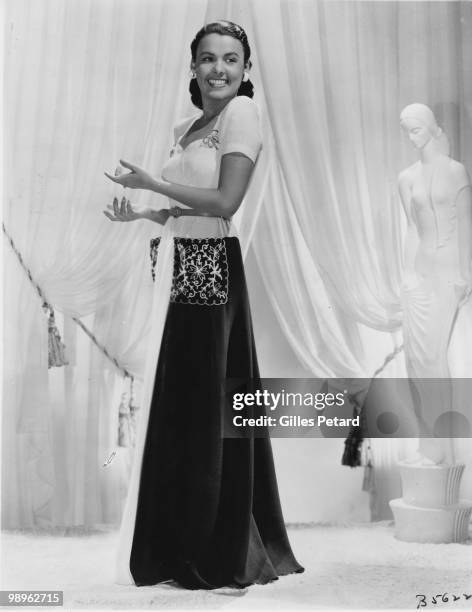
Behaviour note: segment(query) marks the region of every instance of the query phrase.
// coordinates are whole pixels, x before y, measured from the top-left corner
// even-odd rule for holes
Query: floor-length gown
[[[452,187],[451,182],[444,179],[454,161],[444,156],[427,185],[423,177],[420,161],[412,167],[411,199],[408,203],[410,213],[417,230],[418,242],[413,273],[404,283],[402,295],[404,314],[403,327],[405,356],[408,375],[413,380],[414,392],[420,435],[427,436],[447,437],[447,420],[440,421],[453,407],[453,392],[448,361],[448,348],[458,311],[460,295],[457,290],[456,284],[460,276],[459,235],[457,204],[459,196],[464,189],[471,189],[469,184]]]
[[[259,375],[241,252],[238,240],[229,221],[217,217],[183,216],[174,220],[172,287],[162,337],[144,444],[136,500],[127,500],[128,508],[135,506],[123,522],[120,535],[125,558],[119,561],[129,564],[129,573],[136,585],[152,585],[167,580],[174,580],[184,587],[208,589],[231,585],[241,587],[254,583],[265,584],[281,575],[304,571],[292,554],[283,519],[269,438],[257,437],[226,438],[223,434],[227,415],[224,381],[228,378],[257,379]],[[162,177],[173,182],[201,187],[217,187],[222,154],[239,151],[256,162],[261,145],[258,109],[250,98],[238,97],[233,99],[209,125],[192,133],[184,149],[180,143],[197,117],[184,121],[175,129],[175,144],[162,173]],[[158,238],[151,241],[152,274],[157,282],[161,273],[159,255],[163,242]]]

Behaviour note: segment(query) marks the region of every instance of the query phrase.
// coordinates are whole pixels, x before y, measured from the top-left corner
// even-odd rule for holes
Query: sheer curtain
[[[315,375],[325,375],[328,368],[337,376],[350,375],[354,370],[367,377],[376,362],[369,358],[369,346],[361,351],[359,324],[385,333],[397,330],[401,323],[399,296],[403,213],[397,195],[396,176],[415,156],[399,130],[399,111],[408,103],[416,99],[431,104],[455,146],[455,155],[470,167],[471,153],[457,133],[470,134],[470,64],[466,60],[471,28],[471,7],[469,3],[429,2],[320,2],[283,0],[279,2],[250,2],[267,108],[274,137],[276,156],[266,201],[257,228],[261,235],[269,226],[277,246],[279,264],[289,277],[303,273],[304,289],[298,294],[288,282],[271,282],[280,269],[271,266],[267,251],[272,241],[254,240],[254,247],[274,304],[292,304],[292,308],[278,309],[284,328],[304,330],[291,336],[295,349]],[[321,347],[322,364],[313,363],[311,346]],[[303,292],[312,292],[310,318],[302,312],[309,302]],[[379,366],[385,354],[377,352],[374,357]],[[337,341],[331,336],[338,327]],[[330,311],[331,325],[325,315]]]
[[[415,160],[415,153],[400,133],[398,116],[402,108],[415,100],[429,104],[452,142],[452,156],[462,161],[472,171],[472,151],[467,145],[472,127],[472,67],[471,58],[472,4],[463,2],[324,2],[282,0],[278,2],[249,2],[275,152],[268,188],[253,243],[266,288],[286,336],[305,367],[316,376],[370,376],[393,349],[401,344],[399,291],[403,227],[404,221],[397,192],[396,175]],[[373,517],[383,518],[390,513],[386,502],[399,492],[399,480],[392,464],[413,444],[412,440],[394,441],[372,440],[377,487],[372,500]],[[460,312],[451,344],[450,359],[453,376],[472,376],[469,350],[472,319],[472,303]],[[403,358],[401,354],[380,376],[405,376]],[[463,441],[456,441],[457,456],[470,462],[472,457]],[[467,470],[470,491],[472,482]]]
[[[229,18],[246,26],[253,51],[253,79],[264,116],[265,147],[251,190],[237,219],[245,252],[252,247],[280,327],[303,366],[315,376],[368,377],[401,340],[398,292],[401,258],[402,215],[396,191],[396,175],[415,158],[398,127],[398,113],[410,101],[430,103],[453,143],[453,155],[471,168],[472,86],[470,73],[472,6],[465,2],[352,2],[293,0],[111,0],[67,2],[60,0],[11,0],[6,4],[5,115],[7,197],[4,222],[50,302],[64,315],[61,327],[71,366],[47,372],[46,321],[40,303],[9,247],[5,245],[5,363],[2,435],[2,523],[3,527],[92,525],[119,522],[131,457],[128,449],[116,449],[119,397],[126,388],[119,374],[69,317],[79,315],[122,365],[138,375],[143,371],[151,287],[148,240],[161,231],[150,223],[112,224],[101,212],[116,192],[102,171],[113,170],[120,156],[157,173],[169,151],[175,120],[195,112],[187,94],[190,40],[205,20]],[[470,376],[464,356],[472,313],[470,306],[462,311],[453,343],[454,361]],[[167,205],[161,197],[132,190],[128,195],[135,204]],[[384,374],[404,374],[400,357]],[[380,447],[377,457],[390,468],[389,452]],[[106,468],[102,465],[115,450],[117,454]]]
[[[126,489],[128,450],[119,449],[116,459],[105,469],[102,465],[116,447],[118,397],[123,390],[121,376],[69,317],[82,316],[99,340],[122,365],[139,376],[143,370],[151,281],[148,247],[150,236],[159,234],[160,226],[147,223],[113,224],[101,213],[117,191],[103,175],[103,170],[113,170],[120,156],[157,172],[167,155],[172,141],[172,125],[183,115],[193,112],[186,93],[189,60],[185,50],[204,16],[206,2],[191,0],[178,3],[169,2],[95,1],[74,2],[16,0],[7,4],[6,111],[8,201],[4,211],[4,222],[48,300],[65,316],[63,332],[71,367],[47,372],[46,320],[37,297],[7,244],[5,248],[6,319],[3,436],[3,525],[8,527],[89,525],[119,521],[121,499]],[[163,207],[165,200],[144,192],[127,193],[133,203]]]

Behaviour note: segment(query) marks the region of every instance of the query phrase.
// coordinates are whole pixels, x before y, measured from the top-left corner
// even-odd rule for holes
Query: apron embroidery
[[[173,278],[170,301],[174,303],[201,305],[219,305],[226,304],[228,299],[228,268],[226,246],[223,238],[205,238],[201,239],[183,238],[174,238],[174,257]],[[153,238],[150,243],[151,271],[153,281],[155,281],[155,268],[160,238]]]

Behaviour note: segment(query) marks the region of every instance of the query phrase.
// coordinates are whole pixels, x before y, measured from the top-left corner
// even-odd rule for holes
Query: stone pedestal
[[[465,464],[443,465],[415,465],[400,463],[400,469],[403,497],[389,502],[395,521],[395,537],[400,540],[410,542],[448,543],[465,541],[468,537],[468,531],[472,507],[472,502],[459,499],[460,481],[465,468]]]

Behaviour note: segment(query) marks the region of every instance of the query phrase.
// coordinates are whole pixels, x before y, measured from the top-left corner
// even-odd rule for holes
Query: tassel
[[[364,435],[367,431],[367,426],[365,420],[365,414],[364,405],[361,406],[354,396],[350,396],[350,401],[354,404],[353,415],[354,419],[360,416],[359,422],[359,426],[351,426],[348,436],[344,442],[345,446],[344,452],[342,458],[342,465],[353,467],[366,466],[367,462],[363,458],[363,448],[365,451]]]
[[[55,367],[60,367],[69,364],[65,352],[65,346],[62,342],[60,335],[55,322],[54,310],[49,304],[44,303],[42,307],[49,310],[48,325],[48,368]]]
[[[373,458],[369,439],[365,439],[362,449],[362,463],[365,467],[362,488],[363,491],[372,492],[375,488],[375,475],[373,462]]]
[[[355,426],[350,428],[350,431],[344,443],[345,447],[342,459],[342,465],[353,467],[357,467],[362,465],[361,450],[364,439],[361,426]],[[354,415],[357,416],[357,410],[355,410]]]
[[[137,424],[139,407],[135,404],[134,385],[134,379],[132,376],[130,379],[129,405],[130,427],[130,442],[132,447],[135,447],[137,428]]]
[[[362,488],[362,490],[369,492],[373,490],[375,482],[374,477],[374,471],[373,466],[370,459],[365,467]]]
[[[128,399],[126,391],[121,394],[121,399],[119,407],[119,417],[118,440],[118,446],[123,447],[130,447],[130,429],[129,406]]]

